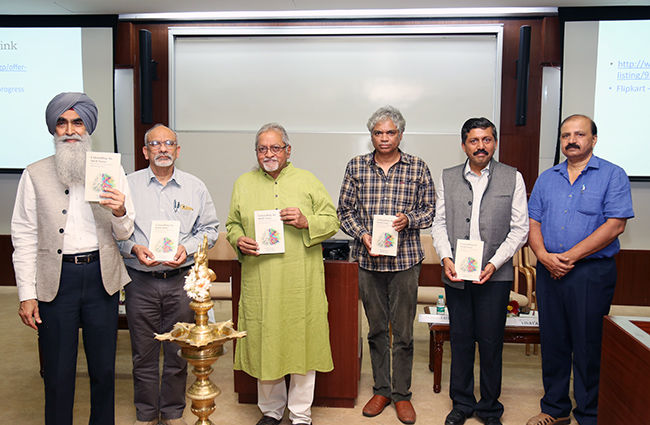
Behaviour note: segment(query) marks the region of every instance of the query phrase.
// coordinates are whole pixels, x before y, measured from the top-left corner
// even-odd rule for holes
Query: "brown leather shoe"
[[[414,424],[416,420],[416,413],[410,401],[406,400],[407,401],[399,401],[395,403],[398,418],[402,423],[407,424]]]
[[[380,395],[374,395],[367,403],[364,407],[362,412],[364,416],[369,417],[373,417],[379,415],[392,400],[388,398]]]

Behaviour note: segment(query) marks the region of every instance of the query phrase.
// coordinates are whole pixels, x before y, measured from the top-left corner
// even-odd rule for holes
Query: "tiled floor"
[[[1,287],[0,288],[0,321],[3,325],[3,340],[0,346],[0,406],[0,424],[43,425],[43,411],[44,401],[42,381],[38,373],[38,360],[35,331],[23,325],[17,314],[18,302],[16,287]],[[541,386],[541,360],[539,355],[525,356],[523,344],[507,344],[504,350],[504,374],[501,400],[506,410],[502,419],[505,425],[525,424],[527,419],[539,412],[539,400],[543,393]],[[445,417],[451,408],[451,402],[448,396],[449,364],[449,346],[446,342],[443,369],[442,392],[436,395],[432,391],[432,374],[428,369],[429,334],[426,325],[415,322],[415,351],[412,389],[413,395],[412,402],[418,414],[417,424],[443,424]],[[363,364],[357,404],[354,409],[334,408],[314,408],[312,417],[315,425],[369,424],[376,425],[400,425],[394,407],[390,406],[380,415],[374,418],[363,417],[361,413],[364,404],[372,395],[372,379],[367,346],[364,342]],[[222,393],[216,400],[217,409],[210,419],[216,424],[254,425],[261,416],[256,406],[239,404],[233,389],[233,383],[231,343],[227,344],[229,352],[215,363],[212,379],[221,389]],[[132,425],[136,419],[132,399],[131,355],[128,330],[121,330],[118,337],[116,391],[116,425]],[[80,348],[74,425],[84,425],[88,423],[89,410],[88,379],[82,348]],[[216,302],[215,313],[217,321],[230,319],[230,302]],[[187,405],[184,417],[188,424],[193,424],[196,420]],[[475,417],[466,421],[469,425],[483,423]],[[364,338],[368,328],[364,322],[362,334]],[[291,423],[285,417],[283,425]],[[190,374],[189,381],[195,377]]]

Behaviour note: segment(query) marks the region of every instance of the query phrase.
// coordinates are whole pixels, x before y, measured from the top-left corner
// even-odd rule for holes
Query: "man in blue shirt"
[[[183,289],[185,275],[194,262],[193,255],[206,234],[209,247],[213,246],[218,237],[218,221],[213,203],[205,185],[197,178],[174,167],[174,163],[180,153],[176,132],[158,123],[146,133],[143,154],[150,164],[148,168],[129,174],[128,180],[136,210],[135,229],[130,239],[119,244],[132,283],[125,288],[127,317],[131,336],[134,386],[134,401],[136,408],[137,425],[157,425],[161,420],[164,425],[187,425],[182,417],[185,406],[185,394],[187,374],[187,362],[177,355],[178,346],[171,342],[160,342],[154,338],[154,333],[168,333],[176,322],[192,322],[194,314],[189,307],[189,300]],[[180,233],[175,254],[172,260],[159,261],[149,248],[153,219],[180,223]],[[160,374],[159,357],[162,343],[164,356],[162,374]]]
[[[629,180],[624,169],[592,154],[597,141],[597,127],[590,118],[582,115],[572,115],[563,121],[560,128],[561,149],[567,160],[542,173],[536,182],[529,201],[530,230],[529,243],[537,257],[537,298],[539,310],[543,380],[545,394],[541,401],[541,413],[529,420],[527,425],[569,424],[572,404],[569,394],[571,367],[573,361],[575,409],[574,416],[580,425],[596,425],[603,318],[608,313],[614,293],[617,276],[614,256],[621,247],[617,237],[624,231],[627,219],[634,217]]]

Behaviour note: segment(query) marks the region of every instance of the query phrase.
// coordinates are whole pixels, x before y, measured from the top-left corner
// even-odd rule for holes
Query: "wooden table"
[[[650,379],[650,318],[643,317],[606,316],[604,319],[598,412],[598,422],[602,424],[614,425],[627,424],[647,424],[650,413],[650,403],[648,403],[647,386]]]
[[[441,389],[442,363],[444,342],[450,340],[450,333],[449,324],[429,324],[430,336],[429,359],[429,370],[433,371],[434,377],[433,389],[434,393],[439,393]],[[540,343],[539,331],[539,327],[513,326],[505,326],[504,343]],[[425,313],[430,314],[430,308],[426,305]]]

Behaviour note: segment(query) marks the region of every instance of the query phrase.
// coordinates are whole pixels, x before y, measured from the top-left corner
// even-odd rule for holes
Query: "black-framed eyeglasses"
[[[167,147],[171,148],[172,147],[176,146],[177,142],[173,140],[163,140],[165,141],[151,140],[153,141],[149,141],[146,145],[151,148],[154,149],[160,148],[163,144]]]
[[[280,146],[275,145],[268,148],[265,146],[260,146],[256,148],[256,152],[261,155],[263,155],[267,153],[269,149],[270,149],[272,153],[277,154],[288,147],[288,145]]]

